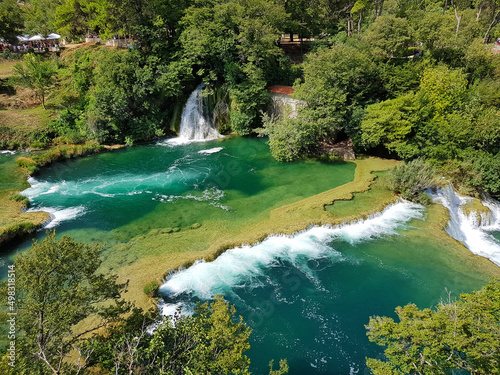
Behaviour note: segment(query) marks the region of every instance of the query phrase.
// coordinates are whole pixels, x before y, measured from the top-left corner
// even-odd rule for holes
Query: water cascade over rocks
[[[493,237],[489,232],[500,230],[500,203],[491,199],[486,199],[481,202],[486,210],[480,212],[472,210],[468,214],[464,207],[473,200],[473,198],[462,196],[456,193],[450,184],[445,187],[434,192],[430,192],[434,202],[439,203],[448,209],[450,217],[446,230],[448,234],[465,245],[473,253],[487,258],[500,266],[500,242]]]
[[[208,115],[205,110],[205,104],[206,98],[202,96],[202,92],[204,85],[200,84],[191,94],[187,101],[182,113],[179,136],[174,143],[186,143],[211,140],[222,137],[212,125]]]
[[[212,262],[199,261],[190,267],[175,273],[168,277],[160,288],[160,293],[170,302],[161,304],[160,308],[165,315],[175,309],[171,306],[177,303],[176,297],[184,293],[191,295],[203,300],[212,298],[217,294],[229,295],[231,291],[252,283],[258,276],[264,274],[266,269],[272,268],[285,261],[295,264],[308,274],[308,261],[327,257],[343,258],[341,254],[328,246],[329,242],[335,239],[340,239],[349,243],[353,243],[367,241],[384,236],[396,235],[398,229],[403,228],[410,219],[421,219],[423,207],[417,204],[406,202],[400,202],[389,206],[382,212],[371,216],[367,219],[332,227],[326,226],[314,227],[291,236],[271,235],[262,242],[252,246],[245,245],[228,250]]]
[[[297,118],[298,108],[301,106],[305,105],[305,103],[299,100],[293,98],[289,95],[284,94],[280,93],[271,93],[271,104],[267,113],[271,116],[280,116],[287,113],[290,118]]]

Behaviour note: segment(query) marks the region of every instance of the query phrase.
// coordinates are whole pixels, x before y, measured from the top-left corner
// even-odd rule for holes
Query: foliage
[[[62,0],[29,0],[29,6],[26,6],[25,24],[26,32],[31,35],[39,33],[46,36],[50,33],[55,31],[56,13],[57,8],[62,4]]]
[[[54,82],[54,77],[56,73],[56,68],[52,62],[53,61],[47,60],[43,61],[41,56],[29,53],[24,56],[24,65],[18,64],[14,67],[15,77],[15,82],[23,86],[30,88],[41,101],[44,109],[45,109],[45,99]]]
[[[34,241],[31,250],[17,257],[14,263],[16,271],[16,289],[19,293],[15,304],[19,312],[16,322],[20,335],[18,339],[18,361],[15,365],[32,372],[49,373],[60,373],[72,367],[65,359],[76,343],[85,332],[75,334],[72,330],[73,326],[92,314],[97,314],[104,319],[111,319],[122,310],[123,304],[117,301],[125,285],[116,283],[116,276],[109,276],[96,272],[102,262],[99,256],[101,249],[100,245],[86,245],[75,242],[72,238],[65,236],[58,240],[55,236],[55,232],[49,232],[42,242]],[[115,303],[103,304],[107,300]]]
[[[362,37],[374,48],[374,52],[383,56],[404,56],[407,49],[413,41],[413,31],[407,19],[396,17],[392,15],[384,15],[377,18],[370,26]]]
[[[433,166],[421,159],[415,159],[392,169],[386,177],[387,185],[389,189],[401,195],[406,199],[423,203],[422,198],[424,197],[421,193],[430,188],[431,189],[436,187],[436,172]]]
[[[475,190],[482,193],[486,193],[496,198],[500,198],[500,161],[499,159],[500,153],[490,153],[483,151],[474,151],[468,150],[464,152],[464,158],[466,162],[462,163],[461,168],[465,170],[467,173],[464,183]]]
[[[0,37],[10,42],[17,42],[16,37],[19,33],[23,25],[22,9],[19,4],[16,0],[3,0],[0,4]]]
[[[318,127],[313,123],[303,122],[294,118],[290,118],[290,113],[286,111],[283,115],[277,118],[273,118],[266,115],[264,117],[264,128],[257,129],[259,136],[269,136],[269,144],[272,156],[279,161],[285,161],[289,162],[314,152],[317,140],[320,136]]]
[[[368,148],[375,148],[383,145],[388,151],[396,153],[400,158],[409,159],[421,156],[436,160],[443,160],[461,157],[462,151],[468,148],[477,149],[486,149],[495,152],[498,148],[499,137],[497,109],[480,103],[489,100],[483,86],[477,86],[478,95],[471,95],[467,87],[467,78],[461,69],[449,69],[441,65],[425,69],[422,75],[419,92],[411,92],[393,99],[375,104],[367,107],[366,115],[361,125],[361,137],[363,145]]]
[[[363,107],[384,95],[380,90],[379,78],[375,63],[368,53],[361,49],[346,45],[340,44],[327,49],[319,50],[307,59],[304,65],[304,82],[296,82],[294,97],[307,103],[299,112],[299,118],[306,122],[315,122],[321,136],[335,140],[340,132],[344,132],[351,136],[356,136],[360,118],[359,113]]]
[[[242,320],[235,317],[236,309],[217,295],[213,302],[200,304],[196,307],[193,315],[182,315],[179,310],[172,316],[164,316],[160,322],[155,322],[156,316],[151,312],[145,313],[141,310],[135,308],[132,314],[119,325],[110,328],[106,336],[97,336],[89,340],[82,346],[83,350],[92,352],[86,367],[91,367],[98,364],[105,369],[117,374],[141,373],[148,374],[180,374],[184,373],[202,374],[206,373],[227,374],[249,374],[250,360],[243,353],[250,348],[248,341],[251,331]],[[289,370],[286,361],[280,361],[280,370],[271,371],[271,374],[285,374]],[[146,334],[147,327],[154,323],[157,327],[152,335]]]
[[[375,374],[446,374],[453,370],[464,370],[476,374],[499,374],[498,362],[500,358],[500,282],[494,280],[480,290],[469,294],[462,294],[457,302],[441,302],[435,310],[428,309],[420,310],[413,304],[395,309],[400,322],[387,317],[372,317],[367,327],[369,340],[386,347],[385,353],[387,361],[368,358],[367,364]]]

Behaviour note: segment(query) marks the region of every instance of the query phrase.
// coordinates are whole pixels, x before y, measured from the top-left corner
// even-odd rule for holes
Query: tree
[[[413,31],[407,19],[396,17],[392,15],[384,15],[377,18],[370,26],[362,38],[372,45],[374,47],[376,52],[381,51],[383,56],[401,56],[410,45],[412,41],[412,37]]]
[[[56,27],[55,23],[57,7],[62,4],[63,0],[31,0],[26,2],[25,8],[26,10],[26,23],[25,21],[26,31],[30,34],[35,34],[40,33],[46,36],[50,33],[55,31]]]
[[[24,21],[21,8],[19,4],[16,0],[5,0],[0,3],[0,37],[12,43],[16,43],[17,41],[16,36],[20,31],[23,27],[23,21]]]
[[[465,370],[475,374],[500,374],[500,281],[493,280],[479,291],[461,295],[457,302],[441,302],[435,310],[427,309],[420,310],[413,303],[396,309],[399,321],[386,317],[372,317],[366,326],[368,338],[379,345],[386,346],[385,352],[387,362],[371,358],[366,361],[375,375],[390,374],[447,374],[454,370]]]
[[[264,116],[264,127],[261,129],[257,129],[259,136],[269,136],[269,144],[272,156],[279,161],[285,161],[289,162],[314,153],[317,147],[317,140],[322,136],[319,128],[315,123],[307,122],[303,122],[295,118],[291,118],[289,111],[285,110],[284,114],[276,118]]]
[[[146,313],[136,308],[131,315],[120,324],[110,328],[105,336],[97,336],[87,341],[84,347],[92,352],[87,367],[98,365],[118,375],[126,374],[249,374],[250,359],[243,353],[250,348],[248,340],[251,330],[240,318],[235,317],[236,309],[220,296],[215,296],[214,302],[198,304],[193,315],[182,315],[179,310],[172,316],[163,317],[159,322],[156,314],[150,311]],[[287,361],[280,361],[280,369],[273,372],[272,367],[270,374],[276,375],[285,374],[288,369]],[[146,334],[146,329],[153,324],[157,327],[152,334]]]
[[[16,307],[18,312],[16,322],[19,332],[17,350],[19,367],[29,370],[29,373],[44,373],[61,374],[75,367],[67,361],[68,355],[83,335],[104,326],[108,319],[115,317],[125,305],[117,300],[126,284],[116,284],[117,277],[102,274],[97,271],[102,262],[99,256],[101,245],[86,245],[76,242],[70,236],[63,236],[60,240],[56,239],[55,232],[47,232],[47,237],[40,242],[34,241],[31,250],[17,257],[14,263],[16,274],[16,288],[17,294]],[[93,314],[100,316],[104,320],[85,331],[78,333],[72,332],[73,326]]]
[[[304,81],[295,83],[294,97],[304,101],[307,105],[299,109],[299,119],[305,122],[312,122],[318,125],[319,133],[332,140],[336,139],[341,131],[355,137],[360,118],[359,114],[366,104],[374,102],[385,94],[380,89],[378,73],[372,57],[364,50],[351,46],[340,44],[327,49],[319,50],[309,55],[304,64]]]
[[[20,64],[16,64],[14,68],[15,78],[14,76],[14,81],[22,86],[32,89],[35,94],[35,97],[39,97],[42,103],[43,108],[46,109],[45,104],[45,100],[46,96],[54,82],[54,77],[56,73],[56,69],[53,63],[49,60],[44,61],[40,55],[30,53],[24,56],[24,65]]]

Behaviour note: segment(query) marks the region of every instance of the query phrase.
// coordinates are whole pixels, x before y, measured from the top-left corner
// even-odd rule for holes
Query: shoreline
[[[143,291],[144,286],[155,280],[160,285],[169,273],[183,267],[188,267],[198,260],[213,261],[225,251],[246,244],[255,244],[272,235],[291,235],[312,226],[329,225],[333,226],[367,217],[381,211],[388,205],[399,199],[392,192],[380,187],[372,189],[377,177],[376,172],[383,172],[401,163],[395,160],[367,157],[352,161],[357,167],[352,181],[338,187],[272,210],[265,218],[259,217],[237,233],[219,233],[212,242],[210,238],[217,226],[207,224],[193,231],[160,234],[130,240],[131,246],[127,246],[127,253],[141,253],[140,249],[157,244],[169,244],[168,248],[157,249],[157,254],[136,259],[130,264],[116,267],[105,260],[103,265],[119,275],[120,283],[129,280],[129,288],[124,297],[138,306],[147,309],[152,307],[156,308],[156,299],[146,296]],[[375,190],[371,206],[358,207],[349,215],[340,215],[335,212],[325,210],[325,206],[338,201],[352,201],[358,195],[369,194]],[[181,245],[192,243],[194,238],[193,232],[198,232],[197,236],[209,239],[203,249],[187,250]],[[105,250],[105,258],[110,258],[121,249],[118,247]]]
[[[5,218],[0,217],[0,246],[4,246],[10,243],[23,240],[42,228],[46,225],[53,219],[50,213],[43,211],[36,211],[24,212],[24,206],[19,202],[15,202],[9,199],[9,196],[20,192],[23,190],[11,189],[0,190],[0,204]],[[19,171],[19,175],[23,175],[24,182],[21,184],[29,186],[28,179],[30,176],[35,175],[39,168],[45,167],[60,162],[72,159],[81,158],[90,155],[121,149],[127,147],[124,145],[92,145],[87,143],[83,145],[75,145],[71,144],[54,146],[33,157],[20,156],[16,159],[15,164]],[[3,150],[5,154],[14,155],[21,152],[39,151],[27,149],[13,152],[9,150]]]

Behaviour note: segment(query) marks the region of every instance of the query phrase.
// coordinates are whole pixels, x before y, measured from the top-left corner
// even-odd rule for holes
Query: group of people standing
[[[58,41],[41,41],[37,42],[31,42],[14,45],[7,43],[0,43],[0,49],[2,53],[9,51],[10,52],[18,53],[32,51],[40,52],[47,49],[55,51],[59,51],[59,45]]]

